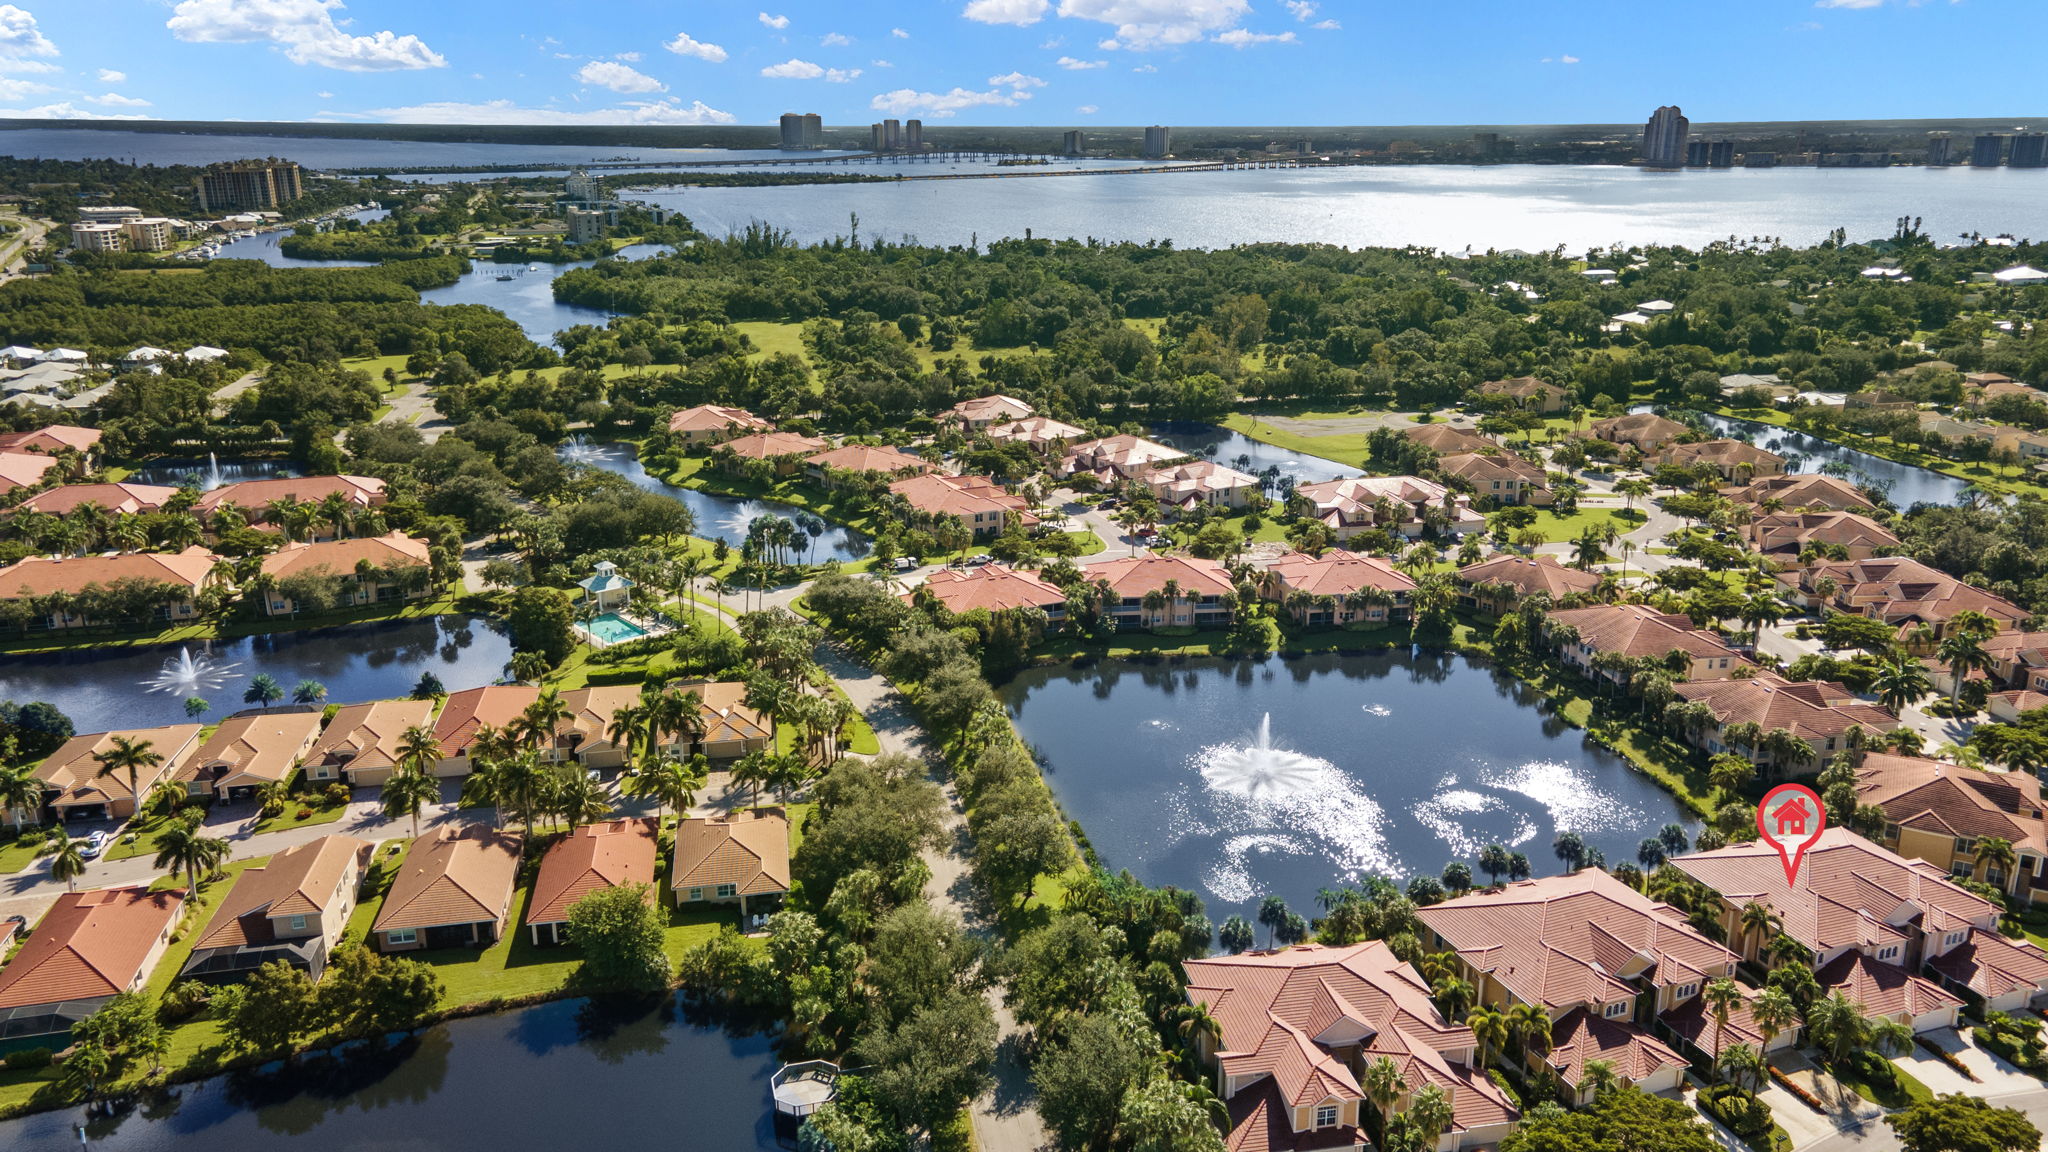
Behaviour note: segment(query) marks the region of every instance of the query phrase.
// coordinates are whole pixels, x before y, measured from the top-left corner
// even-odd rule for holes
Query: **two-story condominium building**
[[[53,456],[68,449],[79,454],[80,460],[79,473],[90,472],[103,434],[101,429],[67,425],[51,425],[20,432],[0,433],[0,453],[28,453]]]
[[[988,425],[983,433],[997,443],[1014,442],[1022,443],[1041,456],[1057,454],[1064,456],[1065,447],[1088,439],[1088,433],[1085,429],[1050,418],[1033,416],[1022,419]]]
[[[1616,444],[1633,447],[1645,455],[1653,454],[1668,443],[1692,431],[1685,425],[1650,412],[1627,414],[1596,422],[1588,428],[1593,437]]]
[[[314,707],[297,710],[248,712],[232,716],[222,722],[192,756],[188,758],[174,778],[196,797],[210,796],[226,803],[247,800],[264,786],[292,780],[317,740],[322,727],[322,709]]]
[[[1012,522],[1028,527],[1039,523],[1038,517],[1029,510],[1029,502],[985,477],[923,474],[890,483],[889,490],[905,499],[913,508],[929,517],[955,519],[978,540],[985,540],[1002,534]]]
[[[1573,396],[1567,390],[1532,376],[1525,376],[1511,379],[1489,381],[1480,385],[1478,390],[1481,395],[1491,397],[1503,397],[1514,402],[1516,406],[1526,411],[1548,414],[1564,411],[1569,405]]]
[[[1991,662],[1991,668],[1971,670],[1965,680],[1984,680],[1993,691],[2029,691],[2048,694],[2048,632],[2002,631],[1983,641],[1981,645]],[[1953,690],[1954,679],[1950,669],[1936,660],[1930,670],[1936,692],[1947,693]]]
[[[1983,880],[2003,889],[2019,904],[2032,903],[2048,884],[2042,865],[2048,858],[2048,827],[2044,827],[2044,807],[2039,779],[2025,772],[1987,772],[1937,760],[1869,752],[1856,769],[1857,804],[1875,806],[1884,812],[1885,824],[1877,841],[1903,856],[1929,862],[1955,876]],[[1978,860],[1977,850],[1986,838],[2002,839],[2012,846],[2017,862],[2011,869]]]
[[[1870,497],[1859,488],[1845,480],[1820,474],[1777,474],[1756,479],[1742,486],[1723,490],[1723,495],[1735,503],[1759,508],[1773,506],[1784,511],[1864,511],[1875,507]]]
[[[1258,478],[1207,460],[1197,460],[1157,467],[1146,476],[1145,482],[1159,503],[1185,511],[1196,507],[1209,506],[1240,508],[1263,491],[1263,482]]]
[[[1997,907],[1950,882],[1943,870],[1924,861],[1906,859],[1847,830],[1830,827],[1806,853],[1795,882],[1789,882],[1776,849],[1758,841],[1673,858],[1670,862],[1717,894],[1724,927],[1746,957],[1756,958],[1765,943],[1740,929],[1741,910],[1754,902],[1778,915],[1783,933],[1813,953],[1816,979],[1827,990],[1841,989],[1867,1013],[1897,1019],[1922,1032],[1954,1025],[1963,1001],[1917,973],[1921,966],[1963,946],[1976,931],[1996,935]]]
[[[264,865],[243,870],[201,931],[179,976],[217,984],[239,980],[264,964],[278,959],[319,979],[355,908],[358,889],[375,847],[370,842],[342,835],[330,835],[276,852]]]
[[[1699,996],[1709,982],[1734,975],[1737,955],[1695,930],[1680,911],[1652,900],[1597,868],[1518,883],[1418,909],[1428,948],[1453,950],[1480,1003],[1497,1006],[1519,1003],[1539,1006],[1552,1020],[1552,1050],[1546,1059],[1580,1100],[1590,1092],[1583,1070],[1591,1060],[1608,1060],[1622,1079],[1652,1093],[1677,1088],[1688,1061],[1649,1031],[1656,1018]]]
[[[75,602],[96,590],[103,592],[119,587],[148,588],[156,597],[152,618],[172,623],[197,619],[199,593],[207,586],[219,557],[197,545],[177,553],[118,553],[56,558],[31,556],[0,569],[0,600],[42,600],[51,607],[33,623],[50,630],[86,627],[102,623],[91,604]]]
[[[113,515],[134,515],[159,511],[180,492],[174,487],[121,482],[64,485],[36,493],[17,506],[16,511],[34,511],[61,516],[68,515],[90,503]]]
[[[1462,605],[1470,609],[1496,615],[1508,611],[1526,597],[1539,594],[1548,597],[1553,604],[1563,604],[1575,597],[1590,596],[1600,585],[1601,574],[1567,567],[1548,554],[1525,556],[1509,551],[1458,569],[1455,577]]]
[[[1682,614],[1664,614],[1642,604],[1616,604],[1550,611],[1548,618],[1557,629],[1560,659],[1589,676],[1601,675],[1618,684],[1626,685],[1630,672],[1599,668],[1595,658],[1604,653],[1637,659],[1670,660],[1673,671],[1686,680],[1723,680],[1750,663],[1713,633],[1694,627],[1690,619]]]
[[[1745,679],[1703,680],[1674,686],[1679,699],[1703,705],[1710,720],[1686,729],[1687,739],[1711,755],[1730,751],[1782,772],[1818,772],[1832,756],[1852,746],[1851,732],[1860,732],[1863,738],[1880,737],[1901,727],[1897,716],[1882,706],[1864,702],[1841,684],[1824,681],[1790,681],[1774,673],[1763,672]],[[1809,748],[1809,754],[1788,760],[1784,754],[1767,750],[1761,740],[1754,746],[1731,739],[1731,728],[1766,736],[1781,730],[1790,733]]]
[[[744,435],[718,443],[713,452],[713,459],[729,471],[737,471],[751,461],[767,461],[777,475],[793,475],[798,471],[804,458],[818,453],[830,447],[824,439],[780,431],[771,431]]]
[[[376,917],[370,934],[374,948],[383,952],[484,945],[497,941],[504,928],[514,895],[521,852],[520,837],[480,825],[444,827],[428,832],[413,843]]]
[[[1277,952],[1257,952],[1184,962],[1189,1003],[1205,1006],[1220,1027],[1220,1037],[1202,1035],[1197,1042],[1199,1059],[1215,1068],[1217,1095],[1227,1102],[1233,1127],[1224,1145],[1233,1152],[1273,1152],[1361,1145],[1366,1097],[1360,1082],[1365,1068],[1385,1057],[1397,1066],[1405,1089],[1391,1107],[1398,1113],[1427,1085],[1444,1092],[1452,1108],[1452,1123],[1436,1147],[1443,1152],[1494,1146],[1520,1118],[1514,1105],[1474,1062],[1475,1040],[1469,1027],[1444,1019],[1419,975],[1379,940],[1340,947],[1305,945]]]
[[[1792,560],[1809,547],[1820,549],[1830,555],[1839,554],[1850,560],[1860,560],[1899,549],[1902,543],[1894,534],[1867,516],[1843,511],[1769,513],[1755,516],[1744,530],[1754,550],[1784,561]]]
[[[1784,471],[1785,458],[1740,440],[1718,439],[1691,443],[1666,444],[1659,455],[1660,463],[1690,468],[1708,468],[1720,475],[1724,482],[1746,482],[1757,476],[1779,475]]]
[[[1420,537],[1433,510],[1447,519],[1446,531],[1458,535],[1484,529],[1484,517],[1471,510],[1471,496],[1451,491],[1442,485],[1413,476],[1373,477],[1341,479],[1297,486],[1295,494],[1313,505],[1313,515],[1331,528],[1339,541],[1348,540],[1361,533],[1379,528],[1409,538]]]
[[[176,778],[197,748],[201,726],[194,723],[153,728],[79,734],[66,741],[40,763],[34,772],[45,788],[45,804],[59,821],[84,820],[124,820],[134,816],[139,796],[145,796],[158,781]],[[143,745],[162,760],[157,765],[141,768],[132,784],[124,768],[102,775],[99,755],[114,748],[117,737],[137,746]]]
[[[1060,477],[1072,477],[1084,473],[1094,476],[1098,483],[1106,487],[1125,481],[1143,481],[1151,470],[1163,464],[1186,459],[1188,452],[1133,435],[1123,434],[1071,444],[1056,471]]]
[[[182,894],[132,887],[62,893],[0,974],[0,1035],[9,1040],[62,1033],[97,1011],[118,994],[140,990],[168,949],[185,904]]]
[[[680,410],[672,414],[667,425],[670,432],[687,446],[709,445],[750,433],[775,431],[775,424],[742,408],[706,404]]]
[[[935,467],[925,459],[893,447],[852,444],[818,453],[804,458],[808,473],[812,478],[829,484],[836,474],[873,475],[896,477],[936,471]]]
[[[918,588],[902,597],[907,602],[916,603],[928,598],[956,615],[979,609],[994,612],[1023,608],[1035,608],[1045,612],[1050,622],[1065,619],[1067,603],[1065,590],[1033,573],[994,563],[975,568],[962,569],[942,569],[932,572]]]
[[[397,770],[406,731],[412,727],[429,727],[437,703],[433,700],[393,699],[345,706],[337,710],[305,757],[304,770],[309,781],[317,785],[340,780],[357,787],[379,787]]]
[[[1502,453],[1460,453],[1440,458],[1439,468],[1445,476],[1460,482],[1476,497],[1490,500],[1496,505],[1520,505],[1547,506],[1555,499],[1548,486],[1548,476],[1545,469],[1518,456]]]
[[[622,819],[581,826],[554,844],[542,858],[525,919],[534,945],[566,943],[569,911],[585,895],[627,884],[645,885],[650,903],[655,899],[654,883],[658,860],[658,821],[652,818]]]
[[[1926,564],[1904,557],[1877,557],[1861,560],[1816,563],[1778,576],[1784,597],[1807,608],[1828,606],[1903,627],[1925,624],[1941,635],[1950,619],[1963,610],[1982,612],[2005,629],[2022,628],[2030,614],[2008,600],[1963,582]],[[1828,586],[1834,588],[1831,596],[1823,594]]]
[[[980,431],[993,425],[1012,422],[1032,416],[1034,411],[1031,405],[1023,400],[1000,394],[964,400],[940,415],[940,424],[954,424],[969,433]]]
[[[1182,555],[1155,555],[1123,558],[1089,566],[1085,572],[1091,582],[1107,582],[1111,591],[1109,610],[1120,627],[1150,628],[1167,627],[1219,628],[1228,625],[1230,609],[1224,598],[1235,594],[1227,569],[1217,561]],[[1160,594],[1150,607],[1146,602],[1153,593]]]
[[[275,582],[262,603],[267,616],[294,615],[302,607],[280,586],[283,581],[306,576],[332,576],[342,581],[337,605],[345,607],[423,598],[431,593],[431,555],[427,541],[395,531],[385,536],[345,538],[319,542],[290,542],[262,559],[261,570]]]
[[[1446,424],[1433,423],[1411,426],[1402,430],[1402,435],[1418,445],[1428,448],[1441,456],[1496,451],[1500,446],[1490,438],[1472,429]]]
[[[1317,557],[1296,553],[1281,557],[1264,570],[1261,590],[1264,597],[1278,603],[1301,625],[1376,625],[1409,618],[1415,581],[1381,558],[1339,550]]]
[[[246,481],[225,485],[202,494],[193,509],[204,521],[228,505],[238,509],[250,527],[274,531],[279,527],[274,521],[273,506],[283,501],[317,506],[338,495],[353,510],[380,507],[388,501],[385,482],[380,478],[346,475],[283,477]],[[335,539],[341,533],[331,521],[317,517],[310,525],[308,538],[315,540]]]

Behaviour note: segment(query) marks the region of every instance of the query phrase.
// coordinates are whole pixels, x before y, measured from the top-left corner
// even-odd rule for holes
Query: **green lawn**
[[[167,822],[159,817],[131,821],[123,827],[115,841],[104,854],[104,859],[110,861],[155,855],[156,849],[153,840],[164,828]]]
[[[1553,543],[1571,542],[1583,536],[1587,529],[1603,524],[1612,524],[1618,532],[1626,532],[1640,527],[1648,517],[1643,511],[1582,506],[1575,514],[1562,516],[1550,509],[1540,509],[1534,527],[1543,534],[1546,542]]]
[[[43,841],[27,842],[11,839],[0,847],[0,875],[10,875],[28,868],[35,860],[41,856],[46,845]]]
[[[1870,1051],[1837,1064],[1831,1062],[1824,1065],[1829,1073],[1867,1100],[1888,1108],[1904,1107],[1934,1098],[1932,1091],[1895,1060],[1885,1061],[1894,1071],[1896,1079],[1894,1085],[1882,1085],[1867,1078],[1858,1063],[1858,1056],[1874,1060],[1883,1059]]]
[[[1368,456],[1366,432],[1322,436],[1311,436],[1285,430],[1246,414],[1234,413],[1222,419],[1222,424],[1255,440],[1362,469]],[[1322,413],[1327,416],[1351,415],[1342,413]],[[1311,413],[1299,413],[1304,418],[1313,418]]]
[[[256,833],[274,832],[301,827],[331,823],[337,821],[347,810],[347,804],[330,806],[321,803],[314,797],[298,796],[288,803],[284,813],[279,816],[260,820],[252,831]],[[306,814],[303,819],[299,815],[303,810]]]

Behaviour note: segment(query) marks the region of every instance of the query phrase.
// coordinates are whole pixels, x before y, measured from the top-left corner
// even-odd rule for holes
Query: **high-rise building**
[[[170,248],[178,236],[171,220],[159,217],[138,217],[127,221],[120,225],[126,237],[128,249],[132,251],[162,251]]]
[[[1704,140],[1688,140],[1685,149],[1685,165],[1691,167],[1704,167],[1708,165],[1710,144]]]
[[[2005,137],[2000,135],[1987,133],[1976,136],[1972,147],[1971,162],[1972,167],[1999,167],[2004,159]]]
[[[922,135],[923,126],[921,119],[910,119],[905,122],[904,129],[904,147],[911,151],[923,151],[924,143]]]
[[[122,250],[126,239],[123,224],[80,220],[70,226],[73,246],[80,251],[91,252],[112,252]]]
[[[2008,165],[2015,168],[2037,168],[2048,167],[2048,136],[2041,133],[2024,133],[2012,136]]]
[[[800,150],[803,146],[803,115],[787,111],[779,117],[779,147],[783,150]]]
[[[1953,161],[1953,140],[1949,132],[1934,132],[1929,134],[1925,163],[1929,167],[1942,167],[1950,165]]]
[[[1687,158],[1687,140],[1690,122],[1676,105],[1659,107],[1646,123],[1642,147],[1642,159],[1648,167],[1679,167]]]
[[[883,120],[884,138],[884,149],[890,151],[900,150],[903,146],[902,124],[899,120],[892,118]]]
[[[195,189],[198,207],[203,211],[234,209],[247,210],[275,210],[303,196],[299,164],[288,161],[267,159],[223,163],[210,166],[197,179]]]
[[[871,123],[870,132],[870,150],[877,152],[885,150],[886,144],[886,136],[884,123]]]
[[[590,203],[604,199],[601,182],[584,170],[578,169],[565,179],[564,190],[565,199],[580,203]]]
[[[1171,154],[1171,127],[1154,125],[1147,127],[1144,134],[1143,155],[1148,158],[1162,158]]]
[[[1732,168],[1734,164],[1734,145],[1731,140],[1710,141],[1708,159],[1708,166],[1714,168]]]
[[[1063,154],[1067,156],[1080,156],[1086,151],[1086,140],[1085,133],[1080,130],[1067,130],[1063,136]]]
[[[610,214],[602,209],[571,208],[567,209],[566,218],[568,228],[567,241],[573,244],[585,244],[603,239]]]
[[[802,117],[802,146],[806,149],[818,149],[823,147],[822,132],[822,120],[820,114],[808,113]]]

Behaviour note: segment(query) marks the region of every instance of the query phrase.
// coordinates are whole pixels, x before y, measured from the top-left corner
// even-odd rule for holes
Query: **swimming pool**
[[[583,625],[584,631],[600,645],[608,646],[640,638],[648,634],[647,630],[616,613],[604,613],[593,618]]]

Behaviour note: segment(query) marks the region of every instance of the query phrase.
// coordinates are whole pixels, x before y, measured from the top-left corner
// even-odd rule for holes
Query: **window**
[[[702,901],[704,898],[704,889],[700,887],[694,887],[689,890],[688,900],[693,901]]]
[[[1899,952],[1899,947],[1894,945],[1881,948],[1877,954],[1877,958],[1881,961],[1894,961],[1898,958]]]
[[[1338,1107],[1329,1103],[1316,1107],[1314,1127],[1319,1128],[1334,1127],[1338,1122]]]
[[[417,942],[417,931],[413,929],[398,929],[386,933],[386,944],[392,946],[406,944],[411,944]]]
[[[1628,1001],[1619,1001],[1605,1005],[1603,1009],[1603,1015],[1607,1018],[1615,1018],[1623,1016],[1627,1013],[1629,1006]]]
[[[1944,935],[1944,945],[1952,947],[1961,943],[1964,938],[1964,933],[1960,932],[1951,932]]]
[[[1698,993],[1699,987],[1697,983],[1687,983],[1676,987],[1674,995],[1675,999],[1681,1001],[1691,998]]]
[[[716,889],[716,894],[718,898],[731,898],[737,896],[737,889],[735,884],[726,883],[724,884],[719,884]]]
[[[1956,837],[1955,842],[1955,851],[1957,855],[1974,855],[1976,844],[1975,838],[1963,837]]]
[[[1887,822],[1884,826],[1882,835],[1884,840],[1891,841],[1897,841],[1901,834],[1901,826],[1895,823]]]
[[[293,915],[289,921],[289,928],[293,931],[304,931],[307,926],[307,918],[303,915]]]

